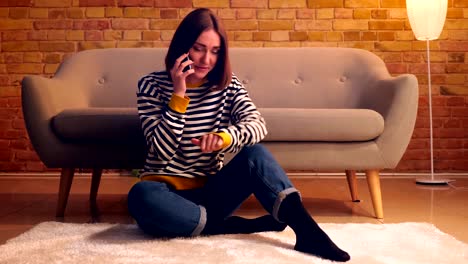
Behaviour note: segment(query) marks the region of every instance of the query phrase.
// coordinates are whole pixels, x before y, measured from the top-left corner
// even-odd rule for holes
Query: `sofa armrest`
[[[418,105],[418,82],[416,77],[411,74],[404,74],[399,76],[386,79],[378,80],[372,89],[368,90],[365,97],[364,107],[372,109],[378,112],[383,116],[385,123],[385,127],[383,133],[376,139],[376,143],[380,150],[383,158],[388,168],[395,168],[402,157],[409,143],[412,136],[416,120]]]
[[[88,103],[83,93],[73,83],[69,83],[61,79],[51,79],[39,76],[25,76],[22,81],[22,108],[27,131],[32,144],[34,148],[45,165],[49,167],[50,163],[57,151],[63,143],[56,136],[52,130],[51,125],[51,119],[61,111],[67,108],[76,108],[87,107]]]

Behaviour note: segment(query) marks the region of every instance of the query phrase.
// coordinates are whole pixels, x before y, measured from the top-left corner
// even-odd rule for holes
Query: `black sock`
[[[283,201],[280,207],[279,214],[279,219],[287,223],[294,231],[296,235],[296,244],[294,249],[298,251],[315,255],[327,259],[344,262],[349,260],[350,258],[349,254],[337,247],[324,231],[317,224],[304,207],[298,193],[291,193]]]
[[[270,215],[266,215],[253,219],[249,219],[238,216],[231,216],[223,221],[216,223],[208,222],[203,233],[212,235],[217,234],[249,234],[258,232],[275,231],[283,231],[287,225],[276,220]]]
[[[242,234],[246,234],[259,232],[276,231],[282,231],[288,226],[284,223],[281,223],[276,220],[270,215],[265,215],[260,217],[252,219],[243,218],[239,216],[233,216],[229,217],[225,220],[223,225],[227,233],[237,234],[236,233]]]

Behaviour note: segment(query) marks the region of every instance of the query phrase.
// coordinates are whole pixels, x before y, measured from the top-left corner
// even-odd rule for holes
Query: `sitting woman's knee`
[[[242,149],[241,153],[244,153],[248,155],[257,155],[269,151],[263,145],[259,144],[257,144],[250,146],[246,146]]]
[[[268,149],[264,146],[260,144],[254,144],[256,145],[249,146],[245,146],[239,154],[246,156],[248,158],[259,158],[269,156],[267,157],[271,156],[271,154]]]
[[[164,183],[147,181],[141,181],[133,185],[128,194],[128,205],[129,209],[135,205],[141,206],[147,200],[150,195],[148,195],[156,190],[154,189],[161,189],[161,190],[165,188],[167,189],[167,187]]]

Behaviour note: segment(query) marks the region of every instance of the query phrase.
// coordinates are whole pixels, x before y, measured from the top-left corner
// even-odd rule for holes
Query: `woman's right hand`
[[[194,73],[194,69],[190,69],[184,72],[183,69],[187,66],[192,64],[194,62],[190,60],[190,59],[184,62],[182,62],[188,55],[188,53],[184,54],[178,58],[176,60],[173,67],[170,72],[172,80],[173,80],[174,88],[174,94],[183,97],[185,96],[186,88],[186,77],[191,74]]]

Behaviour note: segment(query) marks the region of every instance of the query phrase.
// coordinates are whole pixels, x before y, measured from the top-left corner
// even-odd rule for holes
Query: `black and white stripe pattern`
[[[189,178],[212,175],[222,168],[224,156],[224,152],[238,152],[243,146],[256,144],[264,138],[267,133],[264,120],[251,100],[247,92],[237,77],[233,76],[231,83],[227,88],[220,91],[212,91],[207,84],[200,87],[187,89],[186,95],[190,100],[186,113],[179,113],[168,106],[173,90],[173,84],[169,79],[166,71],[152,73],[141,78],[138,84],[138,110],[141,123],[148,146],[148,151],[144,171],[154,173],[158,175],[175,175]],[[218,152],[210,153],[202,153],[199,147],[191,143],[191,139],[199,137],[206,133],[225,132],[231,135],[232,141],[230,145]]]

